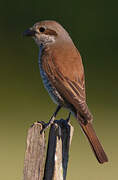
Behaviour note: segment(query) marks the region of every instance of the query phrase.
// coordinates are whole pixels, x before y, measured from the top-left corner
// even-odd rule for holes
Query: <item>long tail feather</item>
[[[94,153],[99,163],[109,162],[108,161],[108,160],[107,156],[102,147],[102,146],[99,141],[98,137],[97,137],[95,132],[92,126],[92,123],[90,122],[85,125],[79,121],[79,123],[81,127],[88,139]]]

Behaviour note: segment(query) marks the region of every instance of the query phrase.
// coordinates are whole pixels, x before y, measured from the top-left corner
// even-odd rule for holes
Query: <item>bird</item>
[[[86,102],[85,81],[84,69],[81,56],[79,52],[67,31],[63,28],[61,24],[53,20],[43,20],[45,21],[40,21],[36,23],[31,27],[29,29],[25,30],[23,34],[26,36],[32,37],[38,46],[39,50],[39,55],[38,62],[43,83],[51,98],[57,105],[56,111],[53,114],[49,122],[49,125],[53,123],[59,111],[62,107],[67,109],[74,115],[87,138],[94,153],[99,163],[103,164],[104,162],[108,162],[108,158],[96,134],[92,124],[93,117],[90,111]],[[70,118],[70,113],[69,116]]]

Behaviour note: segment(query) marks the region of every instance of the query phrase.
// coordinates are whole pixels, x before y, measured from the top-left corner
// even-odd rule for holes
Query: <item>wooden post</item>
[[[25,156],[24,165],[24,175],[23,180],[41,180],[43,179],[45,158],[45,142],[44,131],[41,135],[40,132],[43,127],[42,123],[34,123],[34,124],[30,129],[29,127],[27,138],[27,144]]]
[[[66,180],[67,166],[68,165],[69,149],[73,133],[73,127],[64,120],[63,119],[56,121],[52,124],[50,129],[48,142],[47,155],[45,160],[45,153],[46,155],[44,132],[41,135],[40,132],[42,128],[42,124],[40,123],[36,123],[30,128],[28,132],[27,143],[24,166],[24,180]],[[29,149],[31,150],[29,152],[28,148]]]

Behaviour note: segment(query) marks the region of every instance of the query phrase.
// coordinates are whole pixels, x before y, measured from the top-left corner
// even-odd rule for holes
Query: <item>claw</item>
[[[42,130],[40,132],[41,134],[51,125],[48,123],[44,123],[43,126]]]
[[[42,132],[46,130],[54,121],[58,113],[61,108],[61,106],[59,104],[57,108],[56,109],[56,110],[51,118],[48,123],[44,123],[44,126],[40,133],[42,134]]]

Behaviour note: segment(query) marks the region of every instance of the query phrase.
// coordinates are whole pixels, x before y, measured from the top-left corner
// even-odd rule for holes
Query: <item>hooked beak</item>
[[[34,37],[37,32],[31,28],[30,28],[26,30],[25,30],[23,34],[23,36],[31,36],[32,37],[33,35]]]

